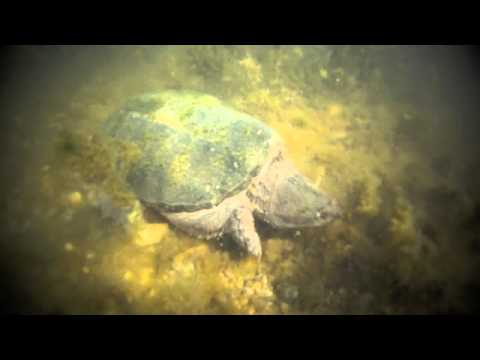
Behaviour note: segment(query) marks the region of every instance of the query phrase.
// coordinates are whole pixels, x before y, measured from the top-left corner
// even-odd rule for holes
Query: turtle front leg
[[[247,208],[241,207],[232,211],[231,217],[230,217],[225,230],[227,233],[231,233],[235,242],[240,245],[241,248],[245,250],[250,254],[260,258],[262,254],[262,251],[260,239],[256,231],[254,219],[252,212]]]

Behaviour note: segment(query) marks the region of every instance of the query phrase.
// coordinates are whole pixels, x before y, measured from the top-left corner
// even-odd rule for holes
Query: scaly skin
[[[249,254],[261,258],[262,252],[260,240],[255,228],[254,214],[276,228],[312,227],[321,226],[342,215],[337,204],[315,188],[298,172],[290,161],[284,157],[282,145],[279,143],[272,146],[267,162],[256,177],[252,179],[250,186],[245,190],[226,199],[215,207],[191,212],[162,213],[171,223],[181,230],[193,236],[207,239],[220,236],[224,233],[229,233],[238,244],[242,248]]]

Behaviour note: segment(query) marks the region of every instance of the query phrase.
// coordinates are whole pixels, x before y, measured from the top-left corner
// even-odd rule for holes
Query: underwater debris
[[[75,248],[73,244],[69,242],[68,242],[66,243],[65,243],[64,247],[65,251],[70,252],[74,250]]]
[[[70,193],[67,197],[68,200],[71,205],[77,206],[81,204],[82,204],[83,197],[81,193],[77,191]]]
[[[293,302],[297,299],[299,295],[299,291],[298,287],[288,282],[282,282],[276,286],[276,292],[278,295],[280,299],[289,304]]]
[[[168,224],[164,223],[158,223],[156,224],[145,224],[139,225],[140,229],[136,234],[135,239],[135,243],[140,246],[149,246],[157,243],[163,240],[167,236],[169,231]]]

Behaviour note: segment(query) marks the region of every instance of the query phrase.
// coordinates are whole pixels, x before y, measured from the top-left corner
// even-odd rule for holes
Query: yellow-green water
[[[474,312],[478,309],[479,201],[479,175],[475,133],[478,104],[478,75],[472,49],[457,47],[356,46],[88,46],[40,47],[10,47],[2,65],[1,105],[3,145],[1,157],[2,179],[2,279],[6,290],[0,296],[7,311],[25,313],[108,314],[378,314]],[[119,224],[102,216],[98,202],[106,193],[112,202],[103,204],[113,213],[123,206],[135,204],[135,199],[118,172],[114,171],[111,151],[96,130],[99,124],[131,96],[164,89],[191,89],[211,94],[266,122],[283,137],[292,160],[304,174],[343,204],[345,217],[321,229],[276,231],[258,223],[265,253],[261,263],[240,257],[216,243],[193,239],[172,229],[167,223],[147,223],[138,211],[131,214],[129,223]],[[114,155],[136,158],[128,148]]]

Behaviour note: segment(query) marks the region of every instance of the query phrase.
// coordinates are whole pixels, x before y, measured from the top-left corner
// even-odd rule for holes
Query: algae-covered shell
[[[166,91],[139,96],[131,99],[124,108],[114,114],[103,123],[103,127],[110,136],[135,146],[140,150],[140,158],[129,171],[127,180],[140,200],[168,211],[192,211],[215,206],[228,197],[246,188],[252,178],[260,169],[265,162],[272,142],[278,139],[276,134],[262,122],[247,114],[234,110],[215,97],[199,93],[186,91]]]

